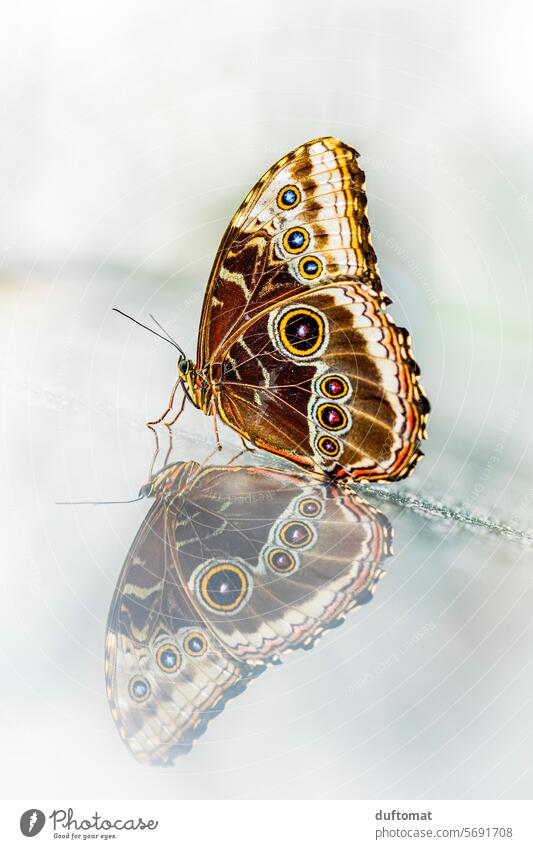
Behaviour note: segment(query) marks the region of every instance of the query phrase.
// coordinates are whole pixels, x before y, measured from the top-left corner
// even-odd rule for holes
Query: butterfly
[[[383,294],[369,227],[363,171],[358,167],[356,151],[336,138],[321,138],[300,146],[271,167],[246,196],[223,237],[209,279],[202,310],[196,364],[179,349],[178,378],[167,409],[156,425],[171,412],[176,390],[181,384],[185,394],[174,424],[187,400],[215,419],[216,434],[218,417],[239,434],[243,441],[289,460],[311,473],[339,480],[398,480],[408,475],[421,455],[420,440],[425,437],[429,405],[418,379],[419,369],[413,359],[408,331],[396,326],[385,310],[391,300]]]
[[[228,700],[244,690],[250,681],[292,649],[311,648],[324,631],[339,624],[350,610],[369,601],[382,571],[379,564],[391,552],[392,532],[388,519],[361,498],[338,486],[333,487],[301,473],[246,466],[205,467],[191,461],[167,467],[140,491],[155,500],[127,555],[111,603],[106,632],[106,686],[111,712],[121,735],[137,760],[146,765],[170,765],[178,754],[187,752]]]

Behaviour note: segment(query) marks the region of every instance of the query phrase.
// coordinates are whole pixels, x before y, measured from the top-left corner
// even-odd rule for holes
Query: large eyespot
[[[247,574],[242,567],[234,563],[225,563],[215,564],[207,569],[201,577],[199,586],[201,599],[209,609],[225,612],[231,612],[236,610],[246,597],[249,587]]]
[[[341,452],[341,446],[338,440],[329,436],[320,436],[317,441],[316,445],[320,453],[329,458],[337,457]]]
[[[310,498],[305,498],[299,503],[298,508],[300,514],[309,518],[313,518],[318,516],[322,510],[322,503],[317,499],[309,497]]]
[[[301,358],[315,356],[321,351],[325,338],[326,325],[325,320],[320,313],[309,308],[297,307],[285,311],[282,315],[277,328],[277,335],[283,348],[295,357]]]
[[[284,235],[282,243],[285,250],[291,254],[298,254],[304,251],[308,246],[310,241],[310,237],[307,231],[301,227],[291,227]]]
[[[316,409],[316,416],[319,423],[324,429],[332,431],[341,431],[345,429],[349,422],[347,413],[340,405],[329,403],[321,403]]]
[[[129,694],[133,701],[140,703],[146,701],[149,697],[151,692],[151,688],[147,680],[141,676],[134,676],[129,683]]]
[[[301,200],[301,193],[296,185],[288,185],[280,190],[277,196],[277,204],[281,209],[286,210],[294,208]]]
[[[181,655],[177,647],[171,643],[165,643],[157,649],[156,656],[156,661],[159,667],[163,672],[170,673],[174,672],[181,666]]]
[[[336,374],[328,374],[320,379],[317,385],[320,392],[328,398],[337,399],[345,398],[350,393],[351,387],[347,379],[340,375]]]
[[[310,256],[304,257],[298,262],[298,271],[303,278],[307,280],[314,280],[319,277],[323,269],[323,265],[320,259],[314,256]]]
[[[267,556],[268,564],[275,572],[283,574],[288,574],[292,572],[296,569],[297,564],[295,556],[290,552],[281,548],[275,548],[270,551]]]
[[[289,547],[294,548],[301,548],[308,545],[313,540],[313,532],[309,526],[303,522],[299,521],[290,521],[280,529],[280,537],[283,543]]]
[[[195,657],[203,656],[207,649],[207,641],[204,635],[199,632],[189,632],[185,638],[183,644],[185,652],[189,655]]]

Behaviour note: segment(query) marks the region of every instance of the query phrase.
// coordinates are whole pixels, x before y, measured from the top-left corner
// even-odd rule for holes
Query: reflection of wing
[[[384,311],[382,304],[369,296],[364,287],[342,284],[319,291],[308,292],[257,319],[229,348],[218,395],[218,406],[223,420],[256,445],[291,460],[306,469],[337,478],[346,477],[370,480],[395,480],[407,476],[421,455],[419,440],[424,437],[429,406],[418,382],[418,368],[412,358],[407,331],[397,327]]]
[[[390,550],[391,530],[386,518],[354,495],[336,492],[297,473],[291,474],[260,468],[227,467],[202,469],[185,486],[180,464],[161,475],[154,490],[156,502],[141,528],[125,562],[113,600],[108,623],[106,661],[108,695],[115,721],[134,755],[143,763],[167,764],[203,732],[209,719],[269,663],[277,662],[287,649],[311,647],[324,630],[339,623],[350,609],[369,600],[382,570],[378,566]]]
[[[182,590],[166,540],[166,526],[169,514],[164,503],[159,500],[152,508],[135,539],[122,570],[110,609],[106,637],[106,684],[111,710],[119,731],[135,757],[142,763],[163,766],[171,763],[175,755],[188,750],[193,740],[203,732],[210,718],[221,710],[225,701],[242,690],[250,676],[246,670],[242,670],[207,636],[205,626]]]
[[[222,241],[205,295],[198,345],[198,367],[216,357],[236,328],[258,311],[282,298],[306,291],[311,287],[348,279],[369,284],[377,292],[381,287],[366,211],[367,202],[364,187],[364,174],[358,166],[356,151],[336,138],[323,138],[306,143],[284,157],[266,172],[250,192],[233,218]]]
[[[385,517],[352,493],[334,494],[326,485],[316,484],[302,475],[290,475],[261,469],[227,468],[223,473],[208,469],[200,473],[191,490],[187,519],[177,519],[176,564],[193,604],[229,654],[253,666],[277,660],[287,648],[310,647],[325,629],[339,623],[350,609],[368,600],[380,575],[379,563],[391,548],[391,529]],[[195,521],[197,540],[184,542],[182,521]],[[215,536],[209,536],[209,527],[223,519],[223,529]],[[208,533],[207,543],[198,543]]]

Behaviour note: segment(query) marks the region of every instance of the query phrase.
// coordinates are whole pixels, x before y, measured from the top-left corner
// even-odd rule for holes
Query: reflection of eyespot
[[[306,498],[300,502],[298,509],[301,514],[307,517],[313,518],[317,516],[321,512],[322,506],[321,502],[314,498]]]
[[[350,392],[350,386],[347,380],[339,374],[329,374],[322,378],[318,384],[319,391],[328,398],[344,398]]]
[[[280,548],[276,548],[271,550],[268,554],[268,562],[270,567],[275,571],[279,573],[286,574],[290,573],[296,569],[296,560],[293,554],[290,552]]]
[[[233,563],[220,563],[209,568],[201,578],[200,587],[201,598],[209,608],[225,612],[234,611],[241,603],[245,597],[249,587],[247,575],[241,567]]]
[[[191,632],[185,637],[184,644],[184,648],[187,654],[196,657],[201,656],[206,653],[207,645],[207,641],[203,634],[196,632]]]
[[[298,307],[286,311],[282,316],[278,326],[279,338],[283,347],[291,354],[298,357],[308,357],[317,354],[321,349],[324,341],[325,331],[325,321],[321,314],[314,310]]]
[[[286,210],[294,208],[301,200],[301,193],[297,186],[293,185],[289,185],[280,190],[277,196],[277,204],[281,209]]]
[[[146,679],[140,676],[134,676],[129,683],[129,694],[133,701],[140,703],[146,701],[150,695],[151,691],[150,685]]]
[[[166,643],[159,647],[156,653],[156,660],[161,670],[167,673],[175,672],[181,666],[181,655],[176,646],[170,643]]]
[[[288,253],[295,254],[301,253],[308,247],[310,239],[308,232],[304,229],[300,227],[293,227],[286,231],[285,235],[283,237],[283,247]]]
[[[368,589],[363,589],[355,598],[358,605],[363,605],[368,603],[372,601],[373,597],[372,591]]]
[[[337,439],[329,436],[321,436],[317,441],[317,449],[323,454],[328,457],[335,457],[339,455],[341,450],[341,446]]]
[[[320,259],[314,256],[307,257],[303,257],[298,263],[298,271],[303,278],[307,280],[313,280],[320,276],[323,269],[323,265]]]
[[[335,431],[339,431],[344,429],[348,423],[348,417],[346,412],[340,405],[324,403],[319,405],[316,410],[317,419],[320,425],[327,430]]]
[[[282,542],[289,547],[298,548],[306,546],[312,539],[313,535],[310,527],[303,522],[297,521],[290,521],[281,528],[280,535]]]

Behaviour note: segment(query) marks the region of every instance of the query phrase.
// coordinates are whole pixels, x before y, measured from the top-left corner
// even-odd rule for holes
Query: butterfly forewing
[[[371,284],[376,291],[381,289],[375,254],[371,243],[363,171],[358,167],[356,151],[336,138],[323,138],[304,144],[281,159],[258,182],[248,195],[232,220],[222,242],[211,275],[204,302],[198,347],[198,368],[218,359],[221,352],[244,323],[264,308],[284,298],[317,285],[349,277]]]
[[[171,763],[175,756],[188,750],[193,739],[201,733],[210,717],[220,710],[224,700],[240,691],[244,685],[247,671],[238,667],[208,636],[205,625],[184,591],[174,564],[174,557],[168,542],[168,524],[175,511],[161,500],[154,505],[140,530],[124,564],[111,606],[106,633],[106,677],[108,697],[114,719],[121,735],[137,759],[143,763],[163,766]],[[202,664],[197,663],[198,652],[202,658]]]

